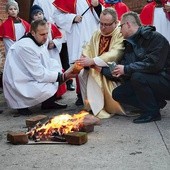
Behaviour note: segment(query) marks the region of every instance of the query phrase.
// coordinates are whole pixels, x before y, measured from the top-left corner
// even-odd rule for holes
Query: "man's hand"
[[[124,74],[124,65],[117,65],[113,71],[112,72],[112,76],[115,77],[119,77]]]
[[[170,4],[165,4],[164,9],[165,12],[170,12]]]
[[[94,60],[93,59],[83,55],[82,54],[81,58],[76,61],[77,63],[83,67],[91,67],[89,66],[95,65]]]
[[[54,42],[51,40],[50,42],[49,40],[48,47],[49,50],[54,48],[55,46]]]
[[[82,16],[78,15],[74,18],[73,23],[78,23],[82,21]]]

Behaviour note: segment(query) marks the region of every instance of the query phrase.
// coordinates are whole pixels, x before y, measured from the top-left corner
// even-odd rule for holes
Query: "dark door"
[[[20,17],[28,22],[30,22],[30,9],[32,5],[34,0],[16,0],[14,1],[18,2],[19,8],[19,17]]]

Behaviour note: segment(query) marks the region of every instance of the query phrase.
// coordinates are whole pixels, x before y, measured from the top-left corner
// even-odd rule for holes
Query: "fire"
[[[85,111],[81,111],[80,113],[72,115],[66,114],[59,115],[54,117],[51,119],[46,123],[42,125],[39,124],[28,132],[27,135],[28,133],[29,138],[42,140],[46,140],[51,139],[49,138],[55,134],[56,134],[59,136],[61,136],[68,133],[75,131],[79,131],[83,126],[83,121],[85,116],[89,114],[89,113]]]

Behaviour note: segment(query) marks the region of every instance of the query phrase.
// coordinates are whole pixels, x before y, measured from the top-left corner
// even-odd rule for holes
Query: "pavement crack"
[[[166,149],[167,149],[169,155],[170,155],[170,151],[165,141],[160,129],[159,128],[158,124],[155,122],[154,122],[159,132],[161,137]]]

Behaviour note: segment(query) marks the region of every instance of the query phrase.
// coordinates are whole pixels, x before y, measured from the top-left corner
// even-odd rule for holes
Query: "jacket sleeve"
[[[139,47],[138,45],[134,46],[133,47],[133,53],[126,53],[124,57],[124,59],[132,58],[136,61],[132,61],[127,64],[126,62],[124,69],[125,74],[130,75],[134,72],[153,73],[157,73],[163,70],[164,66],[165,66],[169,50],[170,47],[168,41],[160,34],[156,32],[154,32],[151,38],[144,41],[143,43],[148,44],[148,46],[144,48],[145,47]]]

